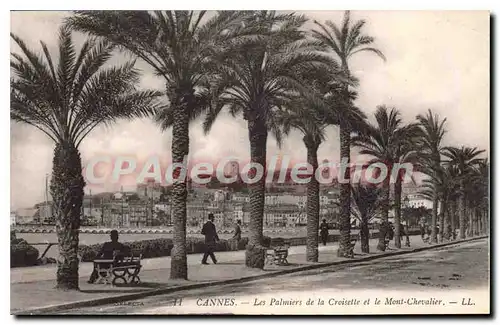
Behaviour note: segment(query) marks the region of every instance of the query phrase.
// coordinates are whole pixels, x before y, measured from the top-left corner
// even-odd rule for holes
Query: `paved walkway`
[[[278,314],[282,315],[299,314],[374,314],[389,313],[404,314],[409,312],[420,313],[483,313],[489,311],[489,283],[490,276],[488,238],[466,243],[404,255],[394,256],[350,265],[326,267],[243,283],[239,282],[230,284],[190,290],[186,292],[175,292],[135,299],[122,304],[111,303],[97,307],[91,306],[60,311],[60,314],[81,315],[137,315],[152,314],[156,315],[200,313],[221,314]],[[443,304],[426,306],[422,309],[407,309],[416,306],[396,305],[392,306],[356,305],[311,305],[306,308],[302,305],[292,307],[288,305],[272,303],[273,299],[305,300],[312,297],[327,299],[334,298],[342,298],[347,300],[369,298],[375,296],[386,296],[397,300],[403,298],[428,299],[432,297],[444,300]],[[235,303],[228,306],[201,306],[197,304],[199,298],[210,299],[222,297],[233,299]],[[444,301],[461,301],[461,296],[471,298],[475,305],[452,304]],[[256,298],[260,301],[266,301],[266,305],[253,306]],[[173,306],[174,301],[182,297],[182,304]]]
[[[17,268],[11,269],[11,312],[17,312],[24,310],[86,300],[108,297],[126,293],[139,292],[161,288],[179,286],[189,284],[242,278],[247,276],[267,274],[288,268],[292,268],[303,265],[312,264],[307,262],[305,256],[305,246],[294,246],[289,249],[289,266],[268,266],[263,270],[246,268],[244,264],[245,251],[221,252],[216,253],[218,260],[218,265],[200,265],[202,254],[188,254],[188,261],[189,281],[174,281],[169,279],[170,273],[170,257],[163,257],[143,260],[143,268],[140,275],[142,282],[140,286],[130,287],[113,287],[109,285],[95,284],[87,284],[86,281],[92,270],[92,263],[80,263],[80,292],[71,291],[65,292],[55,290],[55,265],[49,265],[33,267]],[[330,244],[319,247],[319,262],[331,262],[344,260],[336,256],[338,243]],[[423,243],[419,236],[411,236],[412,249],[428,245]],[[370,255],[379,254],[376,250],[377,239],[370,239]],[[356,258],[364,257],[368,254],[361,254],[359,242],[355,247]],[[408,249],[403,247],[402,250]]]

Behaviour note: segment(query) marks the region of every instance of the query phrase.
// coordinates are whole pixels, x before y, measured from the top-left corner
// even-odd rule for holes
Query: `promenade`
[[[65,292],[54,289],[55,281],[56,265],[48,265],[32,267],[15,268],[11,269],[11,313],[17,313],[28,310],[76,302],[86,301],[165,288],[181,287],[188,285],[240,279],[251,276],[269,275],[284,270],[298,268],[312,264],[330,263],[349,259],[336,257],[338,242],[319,247],[319,263],[306,263],[305,246],[291,246],[289,252],[289,266],[266,266],[263,270],[246,268],[244,264],[245,251],[220,252],[216,253],[218,261],[216,265],[201,265],[202,254],[188,254],[188,280],[170,280],[170,257],[163,257],[142,260],[143,267],[140,275],[142,283],[138,286],[122,287],[114,287],[110,285],[96,284],[87,284],[88,277],[92,270],[92,263],[86,262],[80,264],[80,292],[71,291]],[[356,244],[354,260],[371,256],[389,254],[396,251],[393,246],[383,254],[376,250],[377,239],[370,239],[370,254],[361,254],[359,242]],[[397,251],[407,251],[423,247],[429,247],[429,245],[422,242],[420,236],[411,236],[411,247],[398,249]]]
[[[396,314],[428,314],[432,313],[469,314],[483,314],[492,309],[488,298],[490,277],[488,238],[450,246],[377,259],[363,262],[359,261],[341,265],[335,265],[246,282],[241,282],[144,297],[119,303],[114,302],[103,305],[66,309],[55,313],[66,315],[159,315],[200,313],[221,314],[286,315],[306,314],[310,315],[385,314],[389,311]],[[222,297],[228,297],[233,303],[216,305],[206,304],[206,301],[216,300]],[[461,297],[467,297],[475,303],[463,303]],[[382,301],[382,305],[375,305],[373,300],[377,297]],[[310,297],[316,303],[304,305]],[[324,305],[316,304],[320,297],[324,301]],[[361,302],[371,298],[371,303],[365,304]]]

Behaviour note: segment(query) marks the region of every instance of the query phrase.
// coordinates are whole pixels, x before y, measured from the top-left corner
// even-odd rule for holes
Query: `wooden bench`
[[[100,283],[116,285],[120,282],[124,284],[139,284],[140,282],[139,274],[142,267],[141,262],[142,254],[138,257],[128,256],[118,260],[116,259],[95,259],[93,262],[98,275],[96,283]]]
[[[287,260],[288,254],[288,246],[278,246],[274,248],[266,251],[266,259],[265,264],[285,265],[289,264]]]
[[[354,258],[354,250],[357,240],[357,238],[353,237],[351,237],[350,241],[350,245],[348,249],[348,256],[351,256],[349,257]]]

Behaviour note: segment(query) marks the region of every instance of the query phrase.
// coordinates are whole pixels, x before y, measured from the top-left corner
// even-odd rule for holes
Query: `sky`
[[[489,152],[490,68],[490,20],[488,11],[352,11],[351,18],[367,20],[365,33],[375,37],[375,44],[387,57],[386,63],[373,55],[366,53],[353,58],[350,63],[352,72],[360,79],[359,94],[356,104],[373,120],[373,114],[379,104],[399,109],[405,122],[412,122],[418,114],[425,114],[428,109],[447,119],[444,145],[479,147]],[[11,209],[31,206],[44,199],[45,177],[51,173],[54,144],[41,132],[29,126],[11,122]],[[120,155],[132,155],[143,161],[154,154],[169,162],[171,158],[171,129],[163,132],[149,119],[121,121],[110,127],[99,127],[85,139],[80,147],[84,163],[99,155],[115,156]],[[243,162],[249,160],[249,141],[245,121],[221,114],[209,134],[204,136],[200,122],[192,123],[190,129],[190,145],[191,159],[198,161],[216,161],[226,155],[238,156]],[[11,12],[11,32],[18,35],[33,49],[41,51],[39,41],[43,39],[51,52],[57,50],[57,33],[63,19],[71,13],[54,11],[34,12]],[[268,157],[275,154],[290,155],[293,160],[305,161],[306,151],[300,133],[294,132],[284,142],[280,149],[271,136],[268,140]],[[327,140],[320,146],[318,156],[320,160],[339,161],[338,128],[330,127],[327,133]],[[164,82],[154,75],[146,64],[140,62],[136,65],[143,71],[140,87],[162,89]],[[341,22],[343,11],[303,11],[311,20]],[[94,191],[119,190],[119,184],[104,184]],[[78,48],[86,36],[75,33],[74,38]],[[131,58],[118,55],[113,58],[113,63],[120,63]],[[11,42],[11,52],[19,52],[18,48]]]

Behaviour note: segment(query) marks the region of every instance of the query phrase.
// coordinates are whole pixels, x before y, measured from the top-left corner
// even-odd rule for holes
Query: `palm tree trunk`
[[[369,230],[367,216],[362,216],[362,219],[360,227],[361,241],[361,251],[364,253],[369,253]]]
[[[476,236],[478,231],[479,224],[477,218],[476,212],[476,208],[472,208],[470,212],[472,217],[473,223],[472,232],[473,230],[473,236]]]
[[[350,217],[350,199],[351,195],[350,174],[350,144],[351,140],[350,129],[348,126],[341,123],[340,126],[340,149],[341,163],[346,163],[347,165],[345,169],[344,179],[344,183],[340,184],[340,205],[339,228],[340,235],[339,242],[339,248],[337,253],[338,257],[350,257],[350,232],[351,228]]]
[[[390,183],[389,181],[391,173],[389,169],[388,175],[383,185],[382,190],[381,214],[381,222],[379,226],[379,241],[377,246],[377,250],[381,251],[385,251],[385,242],[387,234],[389,230],[389,225],[388,221],[389,215],[390,191]]]
[[[478,236],[482,234],[483,233],[482,228],[483,230],[482,218],[480,208],[476,209],[476,214],[477,230],[477,234]]]
[[[464,194],[464,186],[463,181],[460,186],[461,193],[459,199],[458,205],[459,219],[459,225],[460,239],[465,239],[465,226],[466,221],[465,210],[465,198],[463,192]]]
[[[484,213],[480,208],[479,213],[479,218],[481,226],[480,229],[480,234],[484,234],[486,233],[485,229],[484,214]]]
[[[433,207],[432,211],[431,228],[431,243],[437,243],[437,227],[438,211],[438,207],[439,201],[438,194],[436,190],[434,190],[433,197]]]
[[[265,261],[265,253],[266,249],[262,246],[263,232],[263,222],[265,198],[265,178],[263,175],[258,181],[252,184],[248,184],[250,196],[250,210],[249,241],[246,250],[245,263],[247,267],[263,269]],[[267,130],[265,122],[263,118],[256,118],[252,120],[248,120],[248,124],[250,147],[251,162],[262,166],[265,172],[266,166],[266,158]]]
[[[439,242],[443,242],[444,230],[445,217],[446,205],[444,200],[441,200],[441,210],[439,216]]]
[[[477,233],[479,235],[483,233],[483,218],[478,208],[476,211]]]
[[[452,217],[450,211],[450,204],[448,200],[445,204],[444,215],[444,237],[447,241],[451,240],[451,219]]]
[[[481,212],[481,218],[482,230],[482,234],[487,234],[487,224],[486,217],[487,213],[483,210]]]
[[[474,232],[474,223],[473,212],[471,208],[467,206],[467,202],[466,205],[466,212],[468,216],[469,223],[468,236],[471,237],[473,236]]]
[[[65,143],[57,143],[54,152],[52,175],[50,187],[50,191],[53,201],[53,216],[56,221],[56,229],[58,238],[59,252],[59,257],[57,263],[57,283],[56,288],[64,290],[78,290],[79,268],[78,253],[80,216],[83,199],[85,182],[82,175],[82,167],[80,154],[77,148],[71,143],[63,142]]]
[[[319,211],[319,183],[315,176],[315,173],[318,167],[317,151],[320,143],[310,140],[304,139],[307,149],[307,161],[312,167],[312,175],[313,175],[307,185],[307,228],[306,251],[306,260],[312,262],[318,262],[318,245]]]
[[[473,212],[474,224],[473,231],[474,229],[474,236],[479,236],[480,222],[478,214],[478,209],[476,208],[474,208],[472,212]]]
[[[394,195],[395,213],[395,220],[394,218],[395,226],[395,247],[397,248],[401,248],[401,235],[400,237],[401,231],[400,227],[401,223],[401,203],[402,185],[402,181],[398,174],[398,176],[396,180],[394,189],[395,197]]]
[[[456,238],[456,202],[455,200],[451,200],[450,203],[450,207],[449,211],[450,215],[451,233],[451,240],[455,240]]]
[[[485,234],[489,235],[490,229],[489,211],[490,210],[483,210],[483,215],[484,225]]]
[[[176,168],[172,173],[176,178],[173,183],[172,196],[173,234],[173,247],[171,253],[171,264],[170,279],[188,279],[187,260],[186,235],[186,227],[187,217],[186,212],[187,190],[185,177],[181,177],[180,170]],[[184,165],[184,158],[189,154],[189,118],[187,112],[188,108],[187,106],[189,94],[182,97],[175,97],[182,101],[175,106],[173,112],[174,121],[172,135],[172,163],[176,166]],[[174,99],[173,103],[177,102]]]
[[[478,226],[478,235],[482,234],[484,230],[483,231],[484,227],[481,211],[478,208],[477,212],[477,216],[476,214]]]
[[[490,233],[490,213],[488,208],[484,210],[483,211],[484,220],[485,228],[485,234],[489,235]]]

